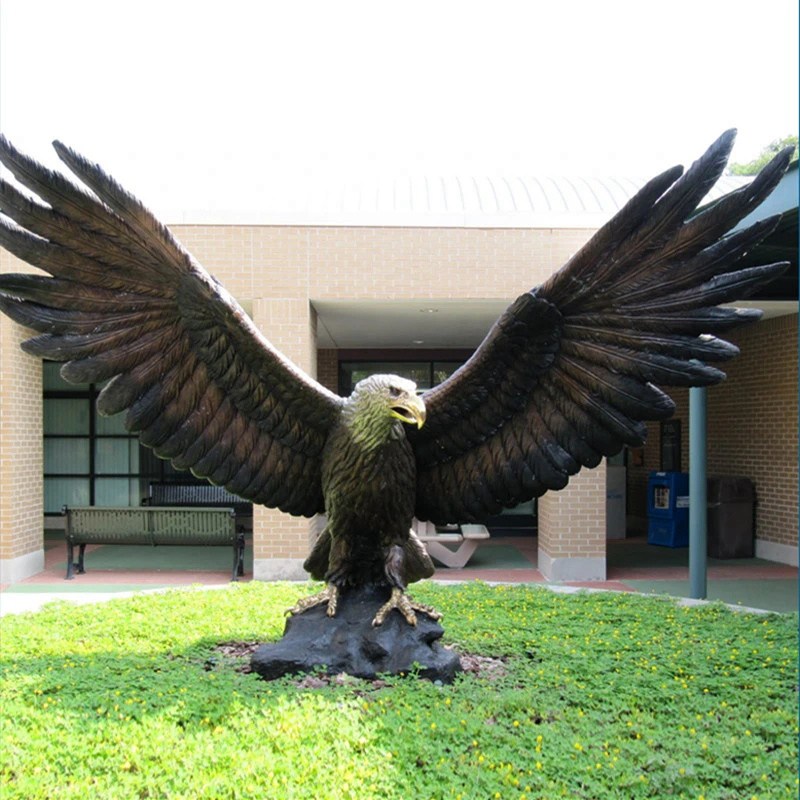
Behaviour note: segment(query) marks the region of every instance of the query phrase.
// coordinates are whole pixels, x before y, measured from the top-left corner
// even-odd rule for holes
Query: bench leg
[[[245,544],[243,532],[239,532],[234,545],[234,555],[232,581],[237,581],[239,576],[244,575],[244,568],[243,564],[244,558],[244,552]]]
[[[79,557],[77,565],[77,570],[79,574],[85,574],[84,561],[84,555],[86,547],[86,544],[79,544]]]
[[[74,547],[71,542],[67,542],[67,569],[65,579],[69,580],[74,579],[74,575],[73,571],[74,565]]]
[[[72,542],[67,542],[67,570],[65,579],[69,580],[74,579],[76,568],[78,574],[85,574],[84,561],[84,555],[86,544],[79,544],[79,554],[77,563],[74,560],[74,546]]]

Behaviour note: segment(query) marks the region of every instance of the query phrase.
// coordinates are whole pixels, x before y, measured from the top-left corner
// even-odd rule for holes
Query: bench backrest
[[[66,518],[66,539],[75,543],[171,544],[233,544],[236,538],[235,514],[231,508],[181,508],[149,506],[145,507],[63,507]]]
[[[250,504],[221,486],[205,484],[150,483],[148,489],[149,503],[154,506],[196,506],[211,507],[218,506],[233,507],[240,513],[251,508]]]
[[[235,514],[233,509],[221,508],[190,508],[150,507],[153,535],[157,544],[175,544],[190,543],[197,540],[209,543],[216,540],[221,544],[233,543],[236,536]]]

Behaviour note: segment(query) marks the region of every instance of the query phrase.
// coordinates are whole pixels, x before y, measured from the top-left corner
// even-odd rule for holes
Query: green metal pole
[[[690,388],[689,393],[689,561],[690,597],[696,599],[705,599],[707,595],[707,476],[706,425],[707,409],[705,388]]]

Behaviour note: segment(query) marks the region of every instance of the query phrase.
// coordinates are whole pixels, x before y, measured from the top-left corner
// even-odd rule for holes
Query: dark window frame
[[[48,471],[43,463],[43,481],[50,479],[73,479],[89,481],[89,505],[95,506],[97,499],[97,481],[118,479],[137,480],[140,485],[140,504],[149,482],[164,481],[165,465],[171,469],[167,463],[160,460],[160,469],[154,470],[142,469],[152,461],[142,455],[148,451],[139,442],[137,435],[128,433],[102,433],[97,431],[96,400],[103,386],[93,383],[81,387],[73,386],[63,389],[47,388],[43,390],[43,398],[45,403],[50,399],[85,401],[88,407],[88,431],[84,433],[43,433],[43,445],[49,439],[66,439],[88,441],[88,471]],[[127,442],[135,441],[139,449],[139,470],[135,472],[99,472],[97,468],[96,443],[105,440],[123,440]],[[53,517],[58,516],[60,511],[45,511],[45,516]],[[47,365],[55,362],[45,362],[42,369],[49,369]]]
[[[388,353],[376,354],[366,358],[361,357],[351,358],[339,358],[337,366],[337,375],[338,393],[342,396],[347,396],[352,392],[354,385],[352,378],[352,370],[348,373],[345,367],[356,365],[366,369],[371,364],[388,364],[401,365],[406,364],[427,365],[428,371],[428,387],[424,387],[425,390],[436,385],[434,381],[434,372],[437,365],[446,364],[454,367],[451,374],[462,365],[466,359],[459,358],[458,354],[448,357],[438,356],[434,358],[426,357],[422,354],[413,357],[396,357],[389,351]]]

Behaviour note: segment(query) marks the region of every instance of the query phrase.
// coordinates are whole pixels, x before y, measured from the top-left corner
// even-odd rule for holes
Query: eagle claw
[[[290,615],[299,614],[315,606],[327,603],[327,616],[332,617],[335,615],[338,605],[339,591],[338,587],[333,584],[328,584],[324,590],[316,594],[299,599],[295,605],[285,611],[285,615]]]
[[[397,588],[393,588],[389,599],[377,612],[372,622],[372,626],[379,626],[384,622],[391,610],[396,609],[401,613],[410,625],[416,626],[417,622],[415,611],[423,612],[435,620],[440,620],[443,615],[432,607],[415,602],[401,589]]]

